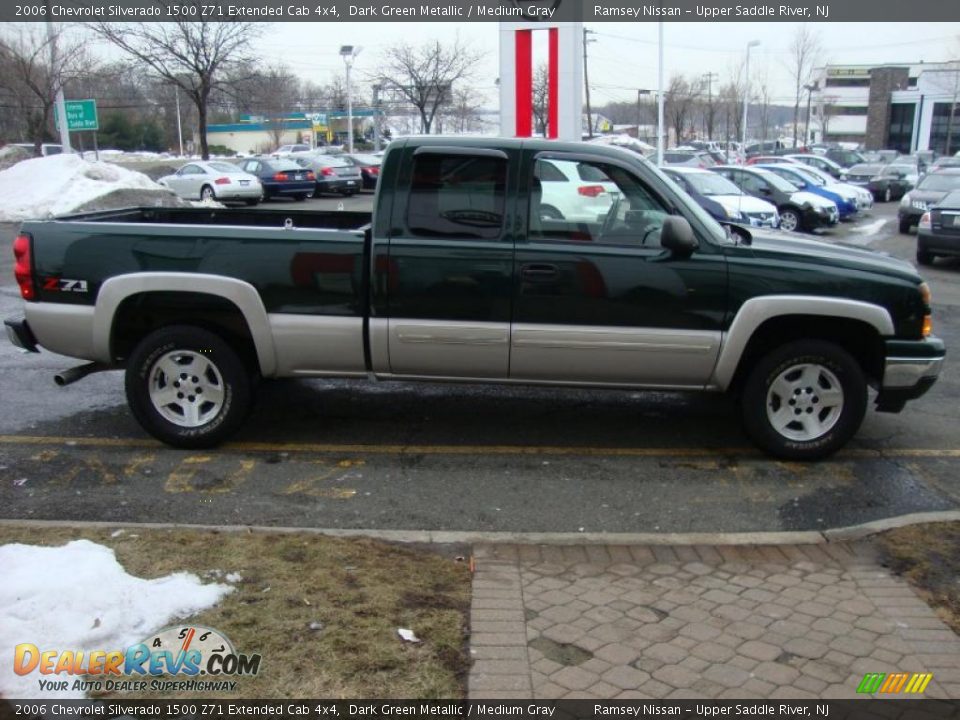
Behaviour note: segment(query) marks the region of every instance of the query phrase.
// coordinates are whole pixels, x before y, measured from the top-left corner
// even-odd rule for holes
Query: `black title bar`
[[[117,22],[228,21],[299,22],[498,22],[502,21],[573,22],[753,22],[939,22],[959,19],[956,3],[945,0],[792,0],[785,4],[757,2],[729,2],[721,0],[601,0],[594,2],[583,0],[397,0],[362,2],[347,2],[340,0],[309,0],[298,2],[287,0],[170,0],[5,0],[0,5],[0,21]]]

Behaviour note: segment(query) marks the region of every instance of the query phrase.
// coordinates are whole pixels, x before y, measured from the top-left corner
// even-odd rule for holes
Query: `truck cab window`
[[[501,236],[504,216],[507,161],[500,158],[454,155],[424,154],[415,157],[407,213],[407,229],[415,236],[451,239],[465,239],[494,240]]]
[[[584,242],[655,247],[659,245],[659,231],[668,212],[656,197],[634,176],[617,166],[597,162],[556,159],[538,159],[534,166],[530,197],[529,224],[531,238],[562,242]],[[556,181],[559,176],[564,182]]]

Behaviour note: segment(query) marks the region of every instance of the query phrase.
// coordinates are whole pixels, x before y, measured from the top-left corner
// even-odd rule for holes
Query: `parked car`
[[[346,154],[338,157],[342,157],[347,161],[359,169],[362,179],[362,188],[371,190],[375,189],[379,176],[380,168],[382,161],[381,157],[368,154]]]
[[[242,201],[249,205],[255,205],[260,202],[263,190],[260,180],[256,176],[245,171],[236,165],[221,161],[194,161],[181,167],[176,173],[162,177],[156,182],[171,189],[181,198],[192,200]]]
[[[865,162],[864,158],[858,152],[838,147],[831,147],[826,150],[824,156],[841,166],[843,168],[847,168],[857,164],[861,164]]]
[[[960,256],[960,189],[949,193],[933,205],[922,215],[918,225],[918,238],[916,258],[919,265],[932,265],[937,256]]]
[[[748,158],[746,162],[747,165],[768,164],[784,164],[794,162],[785,156],[773,155],[755,155]]]
[[[895,161],[901,154],[895,150],[874,150],[872,151],[864,151],[860,153],[864,160],[864,163],[873,164],[880,164],[887,165]]]
[[[63,149],[61,144],[49,143],[41,143],[40,150],[40,156],[47,156],[59,154],[62,154]],[[32,154],[34,153],[36,148],[34,143],[11,143],[8,145],[22,148]]]
[[[906,156],[902,156],[895,161],[889,164],[886,169],[887,172],[898,175],[908,187],[908,189],[915,187],[918,183],[920,179],[926,172],[926,166],[916,158],[911,158]]]
[[[834,187],[828,187],[826,182],[821,178],[808,171],[808,168],[795,163],[785,163],[781,164],[767,164],[758,166],[776,174],[794,185],[797,189],[820,195],[836,204],[841,221],[853,217],[859,211],[859,207],[856,196]]]
[[[929,173],[925,175],[914,189],[906,193],[901,200],[898,212],[899,229],[901,233],[908,233],[911,226],[918,224],[921,217],[930,207],[943,199],[949,193],[960,188],[960,169],[946,169],[933,173]]]
[[[347,160],[344,156],[332,156],[311,153],[294,156],[290,158],[300,166],[312,170],[315,178],[314,197],[320,197],[323,193],[336,194],[349,197],[360,191],[363,182],[360,169]]]
[[[753,166],[720,166],[710,169],[729,179],[738,187],[748,194],[774,204],[777,208],[780,218],[780,229],[789,231],[804,230],[810,232],[818,228],[836,225],[839,221],[839,213],[835,203],[813,193],[797,190],[796,186],[772,172]]]
[[[933,163],[927,168],[927,172],[935,172],[935,171],[947,168],[953,168],[960,167],[960,156],[942,156],[933,161]]]
[[[295,153],[310,152],[312,149],[310,145],[306,144],[289,144],[287,145],[283,145],[278,148],[270,155],[275,158],[286,157]]]
[[[810,166],[828,174],[836,179],[841,179],[843,169],[840,165],[826,157],[811,153],[802,153],[800,154],[790,154],[783,156],[789,159],[802,164]]]
[[[778,210],[772,203],[746,194],[731,181],[723,176],[705,169],[682,167],[669,167],[663,169],[664,173],[672,179],[702,207],[716,219],[723,222],[732,222],[755,227],[778,228],[780,222]]]
[[[618,187],[601,169],[591,164],[555,159],[541,159],[535,164],[534,177],[540,181],[539,215],[541,220],[563,220],[571,222],[596,223],[604,218],[620,194]]]
[[[871,192],[864,188],[838,180],[828,173],[817,168],[807,165],[803,165],[803,170],[807,175],[811,175],[819,179],[825,184],[824,187],[834,192],[841,194],[844,198],[848,198],[852,197],[857,206],[858,211],[861,211],[872,208],[874,202],[874,198]]]
[[[301,201],[312,195],[315,185],[315,176],[313,171],[303,168],[291,159],[279,159],[258,157],[244,160],[240,167],[245,171],[258,178],[262,186],[262,200],[268,200],[274,197],[291,197],[295,200]]]
[[[718,164],[709,152],[696,150],[670,150],[664,152],[663,159],[665,165],[681,166],[701,168],[708,168]]]
[[[889,166],[881,164],[858,164],[846,170],[843,177],[847,183],[865,188],[871,192],[877,201],[889,202],[901,198],[911,187],[900,173],[888,170]]]

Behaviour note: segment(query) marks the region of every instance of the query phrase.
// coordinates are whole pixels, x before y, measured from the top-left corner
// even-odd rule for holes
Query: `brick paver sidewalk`
[[[485,545],[475,548],[477,563],[471,612],[471,651],[474,662],[469,677],[470,698],[706,698],[854,698],[857,685],[867,672],[934,672],[925,697],[960,697],[960,640],[904,582],[878,565],[868,544],[795,546],[666,547]]]

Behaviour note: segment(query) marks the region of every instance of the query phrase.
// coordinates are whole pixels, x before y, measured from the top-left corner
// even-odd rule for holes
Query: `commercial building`
[[[918,63],[874,65],[829,65],[818,69],[810,94],[811,115],[810,120],[811,142],[847,142],[860,144],[867,149],[896,149],[905,153],[930,150],[952,154],[960,150],[960,63]]]

